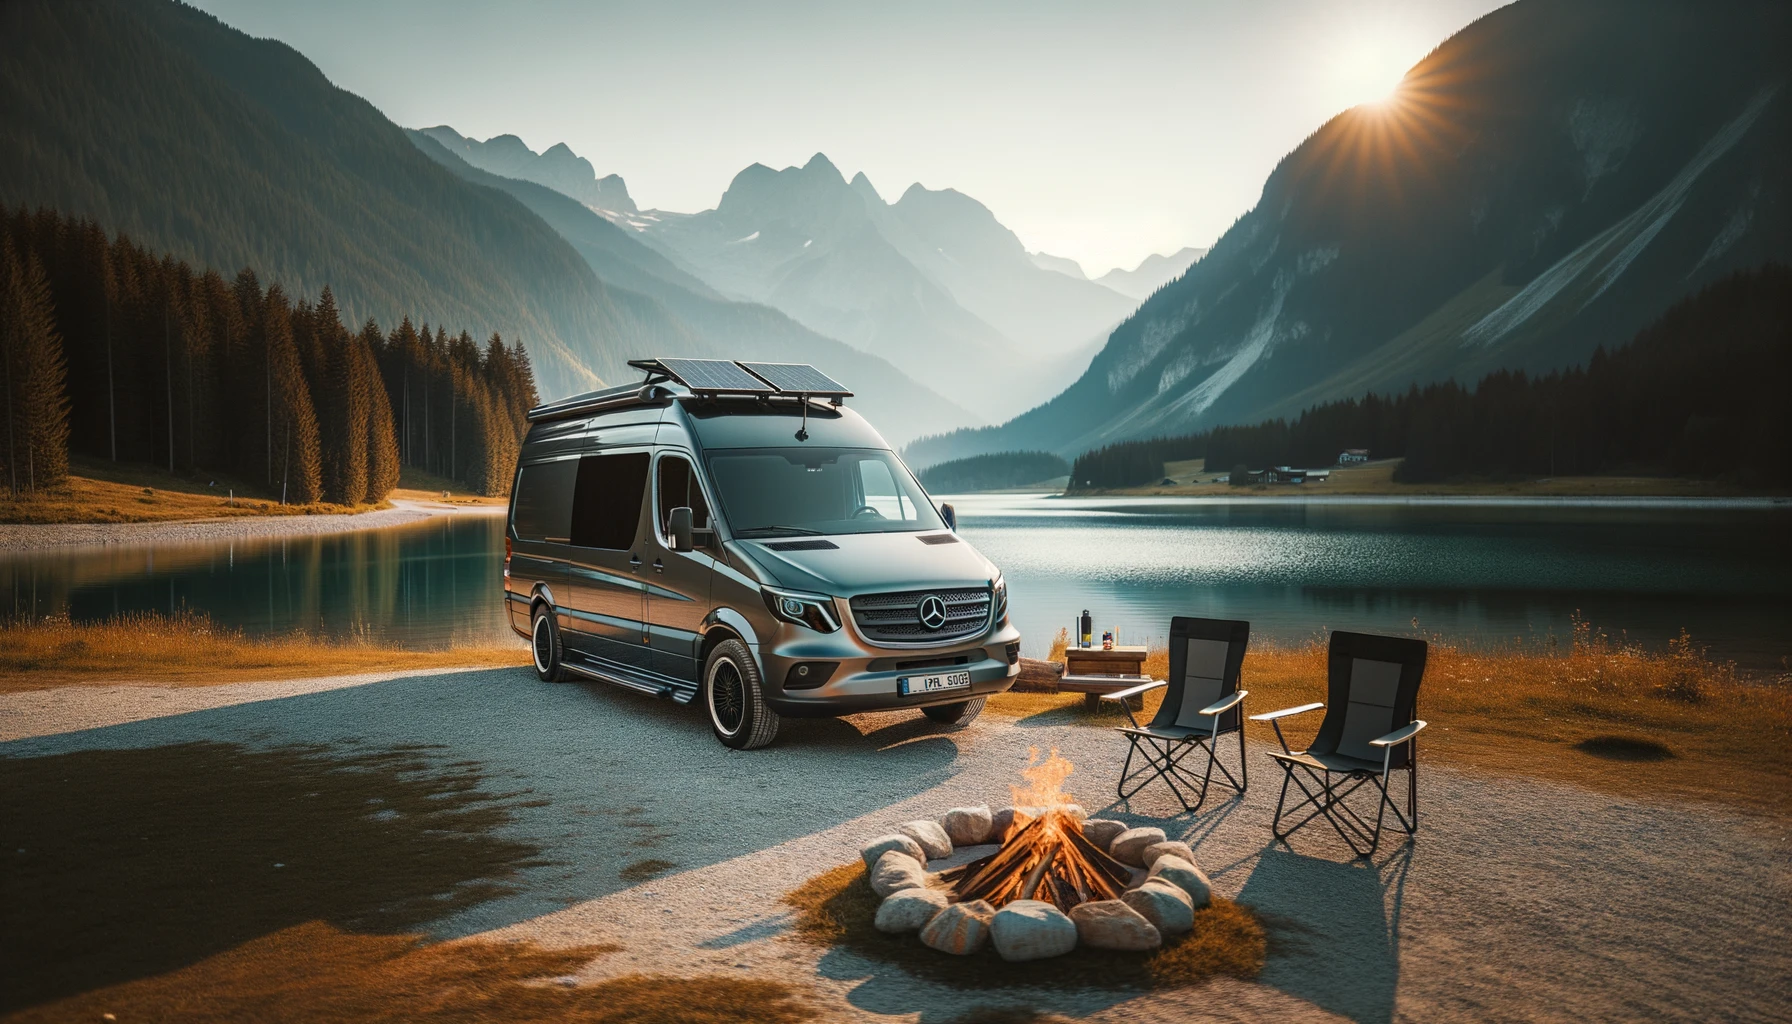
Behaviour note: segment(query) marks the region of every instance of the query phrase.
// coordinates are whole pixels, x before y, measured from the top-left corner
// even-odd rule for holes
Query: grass
[[[1418,714],[1432,724],[1419,738],[1423,760],[1571,782],[1619,794],[1710,800],[1782,814],[1792,812],[1792,792],[1783,782],[1792,769],[1792,676],[1763,679],[1746,677],[1731,664],[1713,660],[1685,633],[1660,652],[1612,638],[1581,620],[1568,644],[1520,643],[1489,650],[1458,648],[1433,637]],[[1281,646],[1254,642],[1244,664],[1242,687],[1250,691],[1246,709],[1252,714],[1325,699],[1325,644]],[[1045,715],[1103,725],[1125,720],[1118,708],[1084,712],[1080,694],[1009,693],[991,700],[987,710],[1013,718]],[[1282,722],[1290,743],[1297,749],[1311,740],[1323,716],[1317,711]],[[1247,740],[1255,749],[1274,748],[1276,739],[1269,725],[1248,724]],[[1159,679],[1168,676],[1167,652],[1158,650],[1147,661],[1145,671]],[[1151,694],[1140,720],[1154,714],[1161,695]],[[1051,656],[1062,660],[1062,635]]]
[[[179,1021],[195,1024],[338,1022],[345,1024],[402,1024],[422,1020],[454,1024],[506,1021],[524,1024],[798,1024],[816,1015],[791,986],[769,981],[721,977],[626,976],[587,986],[567,986],[546,981],[578,970],[594,958],[619,947],[607,945],[546,949],[533,944],[466,941],[428,945],[411,935],[354,934],[321,922],[309,922],[266,935],[184,969],[89,992],[4,1017],[8,1024],[72,1021]]]
[[[101,621],[77,623],[63,617],[32,621],[16,620],[0,622],[0,693],[73,685],[125,682],[165,685],[208,685],[254,679],[297,678],[375,671],[474,666],[510,666],[527,664],[527,651],[521,644],[460,647],[428,651],[405,650],[357,640],[335,640],[300,634],[255,639],[217,624],[202,614],[187,612],[175,614],[132,613]]]
[[[188,477],[149,466],[77,459],[71,461],[71,473],[63,484],[17,499],[0,494],[0,523],[51,524],[78,523],[135,523],[262,516],[354,513],[385,507],[384,503],[351,507],[326,503],[280,504],[279,490],[238,480]]]
[[[1263,967],[1266,945],[1263,929],[1247,908],[1217,897],[1211,906],[1196,913],[1194,932],[1174,939],[1153,953],[1138,954],[1083,948],[1052,960],[1017,963],[1003,962],[991,947],[968,957],[951,956],[926,947],[913,935],[890,935],[877,931],[873,923],[879,901],[869,885],[864,863],[856,861],[817,875],[784,897],[794,912],[793,935],[817,946],[842,948],[876,963],[896,966],[921,979],[967,989],[1030,987],[1061,989],[1092,988],[1132,990],[1189,986],[1219,975],[1254,979]]]

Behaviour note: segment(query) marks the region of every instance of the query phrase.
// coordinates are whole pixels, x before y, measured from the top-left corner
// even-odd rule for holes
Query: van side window
[[[630,548],[635,543],[647,480],[650,457],[645,451],[582,457],[579,461],[571,517],[571,543],[576,546],[620,550]]]
[[[678,507],[690,507],[693,512],[693,526],[698,529],[708,528],[709,514],[700,485],[695,478],[690,463],[682,457],[665,455],[659,460],[657,521],[661,534],[665,534],[669,528],[671,510]]]
[[[522,540],[567,543],[572,512],[575,479],[579,466],[578,460],[567,459],[558,461],[526,466],[521,471],[517,487],[514,527],[517,537]]]

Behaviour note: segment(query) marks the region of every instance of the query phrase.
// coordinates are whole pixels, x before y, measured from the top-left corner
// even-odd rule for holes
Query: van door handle
[[[641,564],[641,559],[636,554],[632,553],[629,562],[632,572],[638,572]]]
[[[663,574],[664,568],[663,561],[657,557],[652,564],[655,572]]]

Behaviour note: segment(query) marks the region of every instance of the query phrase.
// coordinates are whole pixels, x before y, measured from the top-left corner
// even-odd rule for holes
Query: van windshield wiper
[[[742,529],[734,531],[737,536],[747,536],[770,533],[815,536],[820,536],[822,531],[786,525],[771,525]]]

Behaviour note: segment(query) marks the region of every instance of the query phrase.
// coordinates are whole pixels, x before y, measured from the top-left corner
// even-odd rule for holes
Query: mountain
[[[503,177],[533,182],[575,199],[593,209],[620,215],[638,212],[622,178],[614,173],[599,179],[591,162],[573,153],[564,143],[558,143],[539,155],[529,149],[516,135],[499,135],[481,142],[461,135],[451,127],[443,125],[419,130],[471,166]]]
[[[472,186],[418,152],[400,129],[362,99],[335,87],[303,56],[281,43],[251,38],[194,9],[164,0],[103,0],[80,4],[19,0],[0,5],[0,136],[8,141],[0,167],[0,204],[51,207],[69,217],[83,217],[198,266],[254,269],[292,294],[312,295],[329,284],[348,323],[372,317],[391,327],[404,316],[522,341],[532,356],[544,397],[564,396],[626,371],[626,359],[639,353],[681,351],[695,344],[691,331],[645,297],[605,286],[575,249],[520,203],[496,190]]]
[[[1498,368],[1537,371],[1585,362],[1597,347],[1620,345],[1677,300],[1730,273],[1792,256],[1792,12],[1778,3],[1683,4],[1672,0],[1520,0],[1469,25],[1415,65],[1389,103],[1356,107],[1330,120],[1279,163],[1259,200],[1185,275],[1160,289],[1115,331],[1082,378],[1056,398],[1002,426],[918,442],[909,453],[917,466],[986,451],[1036,449],[1071,455],[1105,443],[1287,416],[1323,401],[1450,379],[1469,383]]]
[[[408,131],[408,136],[421,152],[469,183],[503,192],[518,200],[575,248],[597,275],[619,293],[623,289],[646,296],[689,331],[691,341],[677,353],[685,356],[813,363],[855,391],[854,405],[869,416],[892,443],[900,444],[934,425],[975,423],[980,419],[921,385],[884,360],[808,330],[779,311],[760,305],[729,301],[643,243],[637,236],[572,198],[533,182],[502,177],[473,167],[439,143],[432,132]]]
[[[1203,257],[1210,250],[1203,248],[1186,247],[1170,255],[1153,254],[1147,257],[1132,271],[1116,268],[1094,280],[1099,283],[1136,300],[1144,300],[1160,287],[1181,275],[1194,263]]]
[[[1077,282],[1033,265],[1018,239],[978,202],[955,191],[912,187],[894,204],[887,204],[862,172],[850,181],[821,153],[802,166],[775,170],[757,163],[737,174],[715,209],[691,215],[652,211],[625,220],[647,242],[683,263],[721,294],[773,306],[815,331],[883,357],[929,387],[990,420],[1013,414],[1060,388],[1074,371],[1066,369],[1088,339],[1109,329],[1131,310],[1130,300],[1087,282]]]
[[[1078,280],[1088,280],[1087,276],[1080,264],[1072,259],[1056,256],[1042,252],[1029,252],[1028,256],[1035,266],[1066,275]]]

